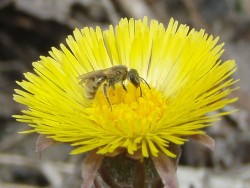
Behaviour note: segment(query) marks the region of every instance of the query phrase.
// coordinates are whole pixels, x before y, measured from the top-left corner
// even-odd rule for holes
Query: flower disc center
[[[97,124],[103,124],[103,123],[111,125],[118,130],[124,129],[129,134],[126,136],[132,137],[140,135],[143,136],[150,132],[150,128],[152,123],[156,123],[162,116],[166,108],[166,100],[161,92],[157,91],[153,88],[149,89],[145,84],[141,84],[142,96],[141,96],[139,87],[137,88],[130,84],[126,85],[127,91],[124,90],[120,84],[116,84],[115,89],[111,88],[108,89],[108,97],[112,106],[110,106],[103,92],[102,88],[99,89],[93,102],[92,109],[93,107],[93,115],[98,116]],[[123,133],[123,131],[120,132]]]
[[[101,136],[107,138],[112,138],[113,142],[111,143],[106,143],[104,148],[100,148],[99,153],[110,153],[114,152],[117,148],[127,148],[128,154],[134,154],[141,146],[145,140],[151,139],[151,138],[157,130],[159,120],[161,119],[164,114],[166,107],[167,107],[166,100],[161,92],[157,91],[153,88],[149,89],[146,85],[142,84],[141,83],[142,97],[140,93],[140,88],[136,88],[130,83],[126,85],[127,91],[124,90],[121,85],[117,84],[116,85],[115,89],[111,88],[108,89],[108,97],[112,106],[110,106],[103,92],[102,87],[98,90],[92,105],[90,109],[91,116],[89,117],[94,121],[95,128],[93,129],[98,129],[100,133],[98,136]]]

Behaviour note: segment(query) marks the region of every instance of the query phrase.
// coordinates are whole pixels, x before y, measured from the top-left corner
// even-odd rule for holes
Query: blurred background
[[[181,188],[250,188],[250,130],[249,126],[250,116],[250,84],[249,80],[250,68],[250,0],[244,0],[0,0],[0,124],[0,188],[33,188],[38,187],[45,188],[78,188],[81,183],[81,167],[83,155],[69,156],[70,147],[62,144],[49,148],[40,155],[35,152],[36,134],[18,134],[17,132],[28,129],[27,125],[16,122],[10,115],[20,113],[21,107],[12,100],[13,89],[17,88],[15,81],[23,79],[23,72],[32,71],[32,62],[38,60],[40,55],[47,55],[52,46],[59,48],[59,43],[65,43],[65,39],[76,27],[81,28],[87,26],[100,26],[105,29],[111,24],[117,24],[121,17],[143,18],[144,15],[158,20],[166,25],[171,17],[196,29],[205,28],[206,32],[215,36],[220,36],[220,42],[225,42],[225,52],[222,59],[236,59],[238,66],[238,70],[234,77],[241,80],[237,85],[241,87],[233,95],[238,96],[239,100],[234,104],[225,108],[231,109],[238,108],[238,112],[223,118],[220,122],[206,130],[216,140],[215,150],[211,151],[204,147],[191,141],[184,146],[178,170],[178,175]]]

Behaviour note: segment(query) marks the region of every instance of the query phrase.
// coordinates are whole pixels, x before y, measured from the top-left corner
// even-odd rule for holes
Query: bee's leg
[[[140,97],[142,97],[142,91],[141,86],[139,86],[140,88]]]
[[[127,88],[125,87],[124,82],[121,82],[121,84],[124,90],[127,92]]]
[[[115,83],[113,79],[110,79],[108,82],[108,87],[112,87],[113,90],[115,90]]]
[[[107,100],[107,102],[108,102],[111,109],[112,112],[112,108],[111,103],[108,97],[107,88],[109,87],[107,83],[106,82],[103,86],[103,88],[104,94]]]

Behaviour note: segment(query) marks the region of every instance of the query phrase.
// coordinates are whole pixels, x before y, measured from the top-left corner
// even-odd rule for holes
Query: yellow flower
[[[92,28],[76,29],[73,35],[67,38],[67,47],[62,44],[60,50],[53,48],[49,57],[43,57],[37,62],[33,63],[35,73],[24,73],[26,80],[17,83],[24,89],[15,89],[14,100],[27,106],[28,110],[23,110],[21,115],[14,116],[17,120],[28,124],[32,128],[24,133],[36,132],[60,142],[66,142],[78,147],[71,154],[83,153],[89,151],[95,151],[99,154],[106,155],[114,155],[124,152],[131,156],[138,154],[143,157],[153,156],[157,157],[160,151],[171,157],[176,157],[175,153],[168,148],[171,143],[181,145],[185,143],[190,136],[201,135],[205,134],[203,128],[210,125],[224,115],[231,112],[218,113],[209,113],[220,109],[237,99],[228,97],[232,90],[231,86],[237,81],[230,77],[236,71],[236,66],[233,60],[223,62],[219,59],[223,51],[223,44],[217,45],[219,39],[205,34],[204,30],[196,31],[171,19],[167,27],[155,20],[148,22],[147,17],[142,20],[122,19],[116,27],[110,26],[108,30],[102,31],[98,26],[95,30]],[[136,69],[141,77],[146,80],[150,87],[141,82],[142,95],[140,95],[140,88],[136,88],[129,81],[125,82],[127,93],[119,83],[115,84],[115,88],[108,88],[108,97],[112,106],[112,111],[103,92],[102,86],[100,86],[93,100],[87,99],[84,90],[84,85],[79,84],[79,76],[89,72],[109,68],[116,65],[122,65]]]

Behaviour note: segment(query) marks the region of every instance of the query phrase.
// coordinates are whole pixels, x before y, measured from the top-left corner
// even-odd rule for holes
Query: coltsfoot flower
[[[133,159],[151,158],[160,176],[164,186],[177,187],[177,182],[175,176],[175,170],[176,164],[171,164],[172,160],[180,155],[180,150],[173,149],[173,144],[177,147],[183,144],[191,137],[212,148],[213,140],[205,134],[203,128],[209,126],[220,119],[220,116],[230,113],[216,111],[233,102],[237,99],[228,97],[234,88],[230,87],[237,81],[231,78],[236,69],[236,63],[232,60],[221,62],[220,57],[223,52],[223,44],[217,44],[219,39],[205,34],[204,30],[196,31],[171,19],[167,27],[155,20],[148,22],[146,16],[143,20],[121,19],[118,25],[103,31],[99,27],[95,29],[86,27],[81,30],[76,29],[72,35],[67,38],[67,47],[61,43],[61,49],[52,48],[49,57],[43,57],[38,61],[33,63],[34,73],[24,73],[26,79],[18,83],[23,89],[15,89],[14,100],[27,106],[28,109],[22,111],[22,115],[13,115],[17,120],[28,124],[31,128],[24,133],[32,133],[36,132],[42,135],[38,140],[37,146],[39,151],[47,147],[45,139],[56,141],[69,143],[76,148],[71,153],[76,154],[89,152],[84,164],[83,173],[84,182],[82,187],[90,187],[94,180],[96,172],[100,166],[104,156],[111,157],[124,154]],[[125,80],[126,92],[120,83],[113,84],[116,87],[107,87],[106,97],[102,85],[96,88],[97,92],[91,100],[86,97],[84,90],[84,84],[79,84],[79,77],[89,72],[106,69],[118,65],[123,65],[137,70],[140,76],[149,84],[150,88],[141,81],[140,88]]]

